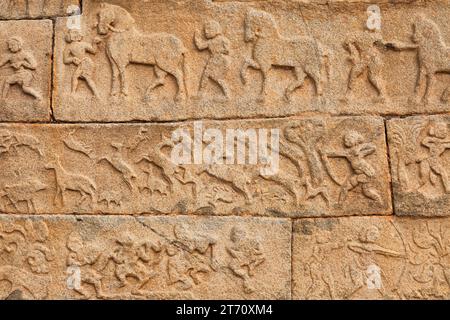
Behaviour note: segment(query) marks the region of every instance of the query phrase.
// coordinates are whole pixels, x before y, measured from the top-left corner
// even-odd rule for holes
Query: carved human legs
[[[302,86],[306,77],[306,73],[304,72],[302,67],[295,67],[295,70],[296,80],[289,85],[285,92],[285,97],[287,101],[290,101],[291,99],[291,95],[295,89]]]

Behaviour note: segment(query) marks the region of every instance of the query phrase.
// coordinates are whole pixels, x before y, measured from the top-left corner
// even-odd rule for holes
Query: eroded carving
[[[9,53],[0,57],[0,68],[6,65],[12,69],[13,73],[7,76],[4,82],[2,90],[2,98],[7,99],[11,86],[16,85],[20,87],[23,93],[30,95],[37,100],[43,100],[41,93],[38,90],[34,88],[32,84],[35,78],[35,71],[38,66],[38,64],[32,52],[24,49],[24,43],[23,39],[17,36],[14,36],[9,38],[7,42]]]

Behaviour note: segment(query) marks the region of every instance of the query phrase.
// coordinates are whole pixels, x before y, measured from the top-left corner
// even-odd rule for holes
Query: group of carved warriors
[[[427,222],[419,222],[409,234],[403,234],[398,227],[394,226],[402,241],[400,248],[392,249],[392,244],[386,243],[382,245],[380,237],[381,233],[379,228],[373,225],[363,229],[357,240],[333,241],[329,232],[324,230],[318,230],[314,236],[315,240],[310,257],[305,262],[304,269],[309,282],[304,295],[309,299],[324,298],[324,291],[329,299],[335,299],[364,299],[370,297],[387,299],[447,299],[450,295],[450,266],[449,253],[450,247],[444,225],[439,224],[433,225]],[[345,256],[350,257],[341,267],[342,278],[337,279],[330,263],[333,253],[340,250],[347,250]],[[389,259],[392,263],[397,264],[398,268],[385,269],[386,265],[382,263],[383,259]]]
[[[67,267],[80,267],[81,284],[73,290],[86,297],[111,298],[119,296],[120,288],[127,288],[130,295],[160,297],[180,290],[186,292],[203,283],[213,273],[222,272],[224,267],[240,281],[244,293],[248,294],[254,291],[254,280],[255,270],[266,260],[259,240],[249,237],[241,227],[232,227],[230,234],[230,244],[225,248],[228,256],[224,266],[219,265],[216,254],[217,239],[203,234],[193,235],[187,228],[180,224],[174,227],[174,238],[168,241],[153,243],[138,241],[129,235],[116,240],[110,251],[99,250],[94,244],[85,244],[79,234],[73,232],[68,239],[67,246],[70,252],[67,261]],[[162,278],[168,288],[165,292],[159,287],[155,289],[145,289],[154,286],[154,281],[161,281]],[[114,291],[110,286],[112,279],[119,284]],[[111,262],[114,266],[113,272],[108,273],[108,267]]]
[[[181,40],[174,35],[163,33],[153,33],[145,35],[136,29],[133,17],[124,9],[118,6],[103,3],[98,13],[97,33],[103,36],[109,35],[106,41],[106,53],[112,68],[112,95],[128,95],[128,81],[125,68],[132,63],[146,64],[154,66],[156,78],[148,87],[147,94],[156,88],[165,84],[167,74],[173,76],[177,84],[176,101],[187,98],[185,58],[187,50]],[[324,91],[325,74],[330,78],[330,67],[331,51],[311,36],[288,38],[280,34],[277,23],[271,14],[251,8],[245,18],[245,41],[253,43],[252,56],[246,59],[241,68],[241,79],[244,84],[248,81],[247,72],[248,68],[259,70],[263,78],[259,99],[263,101],[268,92],[268,74],[274,65],[293,68],[296,79],[285,89],[285,98],[290,101],[293,91],[302,86],[307,76],[313,81],[317,95],[321,96]],[[380,48],[386,50],[417,50],[419,65],[419,76],[415,90],[417,101],[422,87],[425,82],[425,92],[421,100],[427,101],[437,73],[448,73],[450,69],[450,49],[443,40],[439,29],[434,22],[423,17],[418,17],[414,25],[413,43],[403,43],[396,41],[385,41],[379,30],[368,30],[354,33],[345,40],[344,47],[348,52],[352,66],[348,78],[346,99],[351,97],[357,79],[367,70],[367,79],[377,92],[379,100],[384,101],[387,97],[386,91],[381,73],[383,65]],[[221,90],[225,98],[231,98],[231,93],[227,80],[228,71],[232,65],[230,40],[224,35],[221,25],[215,21],[209,21],[204,24],[203,36],[195,32],[194,42],[198,50],[209,50],[210,56],[200,80],[199,95],[203,96],[207,86],[213,83]],[[97,53],[97,46],[102,40],[96,37],[93,43],[84,42],[80,30],[69,30],[66,39],[68,44],[64,53],[64,63],[78,65],[72,77],[72,93],[76,92],[79,79],[84,79],[94,95],[99,96],[93,77],[94,64],[88,55]],[[445,100],[448,96],[448,90],[441,96]]]

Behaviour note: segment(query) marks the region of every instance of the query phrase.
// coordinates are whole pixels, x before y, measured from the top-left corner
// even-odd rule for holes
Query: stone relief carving
[[[42,95],[38,90],[34,88],[33,84],[35,78],[34,73],[38,67],[38,63],[34,57],[33,53],[29,50],[24,49],[24,43],[23,39],[17,36],[11,36],[7,42],[9,53],[5,54],[0,57],[0,68],[6,66],[11,68],[13,72],[7,76],[4,82],[2,90],[2,98],[7,100],[11,85],[16,85],[20,87],[23,93],[31,96],[38,100],[42,100]]]
[[[90,54],[95,55],[98,49],[97,46],[101,40],[97,38],[91,43],[83,41],[83,36],[80,30],[76,29],[72,29],[67,32],[66,39],[67,45],[64,52],[64,63],[67,65],[75,64],[76,68],[72,76],[72,86],[71,90],[74,95],[77,91],[79,79],[85,80],[93,95],[98,98],[100,97],[94,78],[95,69],[95,65],[92,59],[87,55]]]
[[[246,221],[237,227],[233,219],[218,220],[224,229],[214,232],[217,226],[213,226],[207,221],[196,224],[187,223],[174,217],[161,221],[150,219],[139,219],[139,223],[132,219],[127,219],[118,224],[115,234],[103,231],[87,240],[86,236],[72,227],[67,230],[74,230],[67,235],[61,253],[64,265],[68,272],[68,279],[79,281],[71,282],[67,295],[72,290],[75,298],[96,299],[116,299],[120,298],[143,299],[194,298],[220,283],[225,291],[235,290],[235,296],[250,297],[259,295],[265,268],[273,268],[272,260],[267,260],[274,255],[266,251],[268,247],[280,241],[274,239],[268,240],[263,243],[254,235],[256,231]],[[260,225],[259,232],[267,232],[272,224],[264,225]],[[89,223],[98,224],[95,219]],[[134,230],[128,229],[134,225]],[[280,230],[279,224],[275,229]]]
[[[389,138],[391,150],[394,154],[391,164],[393,171],[394,189],[400,197],[398,204],[403,212],[408,206],[415,206],[414,212],[421,212],[421,214],[433,214],[447,215],[446,205],[440,213],[434,213],[434,207],[441,201],[447,201],[449,192],[448,161],[448,149],[450,151],[448,123],[448,119],[437,117],[430,118],[412,118],[405,120],[398,120],[389,122]]]
[[[374,217],[368,218],[353,217],[355,218],[340,218],[328,221],[310,220],[298,221],[294,229],[294,294],[295,298],[318,299],[447,299],[450,293],[450,279],[448,275],[448,220],[413,220],[402,218],[395,218],[389,221]]]
[[[47,225],[42,221],[25,220],[24,223],[19,224],[2,221],[0,225],[0,281],[5,282],[9,285],[6,291],[2,289],[2,298],[7,298],[10,294],[15,294],[23,298],[42,299],[46,298],[48,294],[48,285],[53,277],[49,273],[49,264],[53,263],[55,253],[53,248],[48,244],[49,231]]]
[[[178,90],[176,97],[177,101],[186,97],[185,77],[183,68],[186,50],[182,42],[176,36],[163,33],[156,33],[148,35],[142,34],[135,26],[135,21],[129,12],[118,6],[103,3],[98,14],[98,23],[97,30],[100,35],[106,35],[111,34],[106,43],[107,49],[107,53],[112,69],[113,75],[111,95],[115,95],[119,94],[128,95],[128,85],[126,73],[126,67],[131,63],[136,63],[150,65],[154,66],[157,77],[155,81],[146,89],[149,95],[153,89],[164,84],[167,75],[170,74],[176,79]],[[123,48],[130,52],[124,53]]]
[[[273,123],[275,127],[281,127],[279,152],[280,162],[279,169],[271,174],[261,170],[268,164],[227,164],[225,157],[222,164],[177,164],[171,157],[175,147],[186,142],[169,139],[171,127],[122,125],[116,128],[121,135],[116,135],[115,127],[70,126],[61,130],[61,138],[45,146],[39,141],[46,141],[53,128],[49,127],[43,132],[27,131],[27,135],[9,126],[0,129],[0,162],[6,165],[17,159],[14,165],[18,172],[28,165],[27,157],[33,157],[36,170],[29,176],[11,177],[17,180],[15,184],[0,181],[1,198],[0,203],[8,210],[30,213],[51,213],[60,211],[116,213],[151,211],[173,213],[181,209],[183,213],[205,210],[218,214],[238,210],[258,212],[262,214],[269,208],[287,215],[314,212],[350,213],[350,207],[372,209],[381,212],[389,212],[389,195],[382,186],[387,182],[384,147],[382,122],[371,118],[360,118],[360,129],[370,132],[364,136],[357,131],[348,129],[352,118],[336,119],[330,122],[317,118],[308,118],[287,123]],[[241,144],[246,154],[255,146],[253,141],[244,135],[243,141],[234,140],[235,153]],[[91,138],[99,133],[105,137],[103,142]],[[258,126],[265,129],[270,123],[263,121]],[[17,202],[24,202],[28,208],[18,207]],[[35,191],[32,196],[27,196],[27,190]],[[429,170],[439,170],[432,163]],[[375,132],[379,132],[376,139],[371,138]],[[267,147],[269,153],[275,151]],[[74,160],[79,164],[74,167]],[[204,139],[203,146],[208,145]]]
[[[381,29],[354,30],[349,27],[349,17],[342,12],[325,24],[318,15],[306,18],[301,12],[290,12],[287,19],[279,19],[278,13],[258,4],[244,5],[242,13],[217,19],[230,4],[207,4],[200,0],[194,10],[189,3],[182,3],[172,15],[183,17],[189,12],[196,11],[200,18],[193,20],[206,22],[201,24],[188,20],[182,29],[162,21],[155,15],[158,26],[150,26],[134,8],[104,3],[91,3],[86,7],[83,29],[95,44],[81,40],[79,35],[73,37],[79,41],[62,43],[68,31],[62,20],[58,23],[57,63],[70,65],[72,60],[66,57],[71,47],[84,47],[79,54],[83,56],[85,67],[79,65],[70,81],[67,75],[58,75],[57,83],[76,82],[77,76],[87,82],[92,94],[98,93],[104,97],[96,109],[86,110],[89,96],[84,89],[77,97],[62,98],[70,93],[63,91],[58,106],[55,110],[56,118],[70,121],[73,116],[82,121],[177,120],[196,118],[219,118],[265,116],[286,116],[311,111],[329,112],[335,114],[362,114],[375,112],[371,103],[377,103],[376,112],[382,114],[406,114],[430,111],[442,112],[446,110],[448,86],[442,88],[441,75],[448,74],[446,64],[447,48],[443,33],[436,23],[425,17],[411,18],[411,22],[396,21],[397,17],[388,10],[382,12],[393,25],[383,24]],[[403,30],[406,23],[415,28],[412,41],[387,40],[384,35]],[[358,24],[367,22],[366,11],[354,11]],[[428,101],[429,94],[442,89],[440,101]],[[97,44],[101,42],[105,42],[96,55]],[[223,25],[230,25],[233,30],[224,30]],[[425,83],[424,99],[419,99]],[[404,31],[394,37],[405,37]],[[375,99],[367,90],[376,92]],[[102,92],[110,92],[112,96],[102,95]],[[358,81],[363,75],[368,81]],[[351,61],[348,70],[345,60]],[[167,32],[153,32],[155,28]],[[175,100],[170,96],[175,89]],[[427,13],[434,7],[430,3]],[[91,21],[97,26],[91,29]],[[420,35],[429,32],[430,37]],[[416,67],[420,77],[416,79]],[[142,10],[148,10],[144,3]],[[280,93],[285,99],[278,99]],[[291,75],[286,70],[295,71]],[[258,103],[265,100],[271,103]]]
[[[323,92],[322,83],[322,72],[327,53],[323,46],[317,41],[310,37],[286,38],[281,35],[276,22],[273,16],[266,12],[255,10],[250,10],[247,14],[245,21],[245,40],[254,44],[252,58],[247,59],[241,69],[241,77],[244,84],[247,82],[246,70],[250,67],[261,71],[263,80],[260,97],[263,101],[267,94],[268,80],[268,73],[273,65],[284,66],[295,69],[296,81],[290,84],[285,93],[285,98],[289,101],[294,90],[302,86],[306,77],[311,77],[314,82],[317,95],[321,96]]]
[[[216,21],[212,20],[207,22],[204,26],[204,34],[206,40],[202,39],[196,32],[194,39],[197,49],[201,51],[208,49],[210,53],[210,57],[204,70],[202,76],[199,89],[199,94],[203,95],[206,88],[210,80],[220,87],[226,99],[229,99],[231,94],[229,87],[226,81],[226,77],[231,64],[230,52],[231,48],[230,40],[224,36],[221,25]]]

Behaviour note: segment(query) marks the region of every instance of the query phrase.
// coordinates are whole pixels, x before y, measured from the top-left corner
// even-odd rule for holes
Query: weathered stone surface
[[[207,118],[272,117],[294,115],[305,112],[322,112],[334,114],[402,114],[450,111],[448,96],[448,68],[445,60],[448,55],[450,36],[445,26],[450,15],[450,7],[439,1],[404,4],[382,4],[369,12],[367,3],[324,5],[302,4],[290,1],[224,2],[213,2],[205,0],[183,1],[110,1],[101,8],[101,0],[84,1],[82,29],[69,31],[66,19],[59,19],[56,32],[54,106],[56,119],[69,121],[173,120]],[[381,15],[380,32],[366,30],[367,23],[372,29],[377,20],[372,16]],[[426,77],[431,77],[429,94],[425,95]]]
[[[314,117],[298,119],[237,121],[171,124],[39,125],[0,125],[0,165],[4,169],[0,177],[1,203],[3,212],[20,213],[114,213],[131,214],[135,213],[230,214],[249,214],[292,217],[369,214],[392,214],[383,119],[374,117]],[[171,138],[176,130],[183,130],[192,142],[187,153],[191,162],[177,165],[172,155],[179,155],[180,140]],[[276,145],[269,134],[272,129],[279,129],[279,162],[274,157]],[[217,141],[221,147],[211,149],[212,141],[205,138],[217,131],[224,137]],[[207,153],[214,154],[214,149],[221,164],[206,163]],[[241,137],[236,139],[234,131],[227,139],[229,129],[240,129]],[[265,138],[269,145],[259,149],[257,141]],[[226,149],[229,144],[234,154],[221,153],[220,148]],[[267,166],[259,155],[266,150],[268,158]],[[238,163],[238,154],[244,155],[244,161]],[[200,158],[195,157],[197,145],[200,149]],[[250,149],[257,158],[250,161]],[[193,143],[198,135],[204,142]],[[263,171],[272,168],[272,173]]]
[[[75,6],[80,6],[80,0],[0,0],[0,19],[12,19],[35,18],[59,16],[65,16],[74,13]]]
[[[264,218],[236,218],[216,217],[212,218],[172,217],[88,217],[84,218],[39,216],[15,218],[2,215],[0,220],[0,297],[4,298],[13,295],[29,299],[184,299],[290,299],[291,222],[285,220]]]
[[[450,158],[450,137],[449,130],[450,116],[431,116],[429,117],[413,117],[402,119],[393,119],[387,122],[393,185],[395,197],[395,210],[398,215],[431,216],[450,216],[450,182],[449,178]]]
[[[51,20],[43,20],[39,21],[0,21],[0,121],[50,121],[50,97],[52,53],[52,37],[53,29]]]
[[[393,217],[351,217],[349,218],[309,219],[298,220],[294,225],[293,250],[293,298],[298,299],[450,299],[450,261],[448,253],[450,246],[450,219],[417,219]]]

